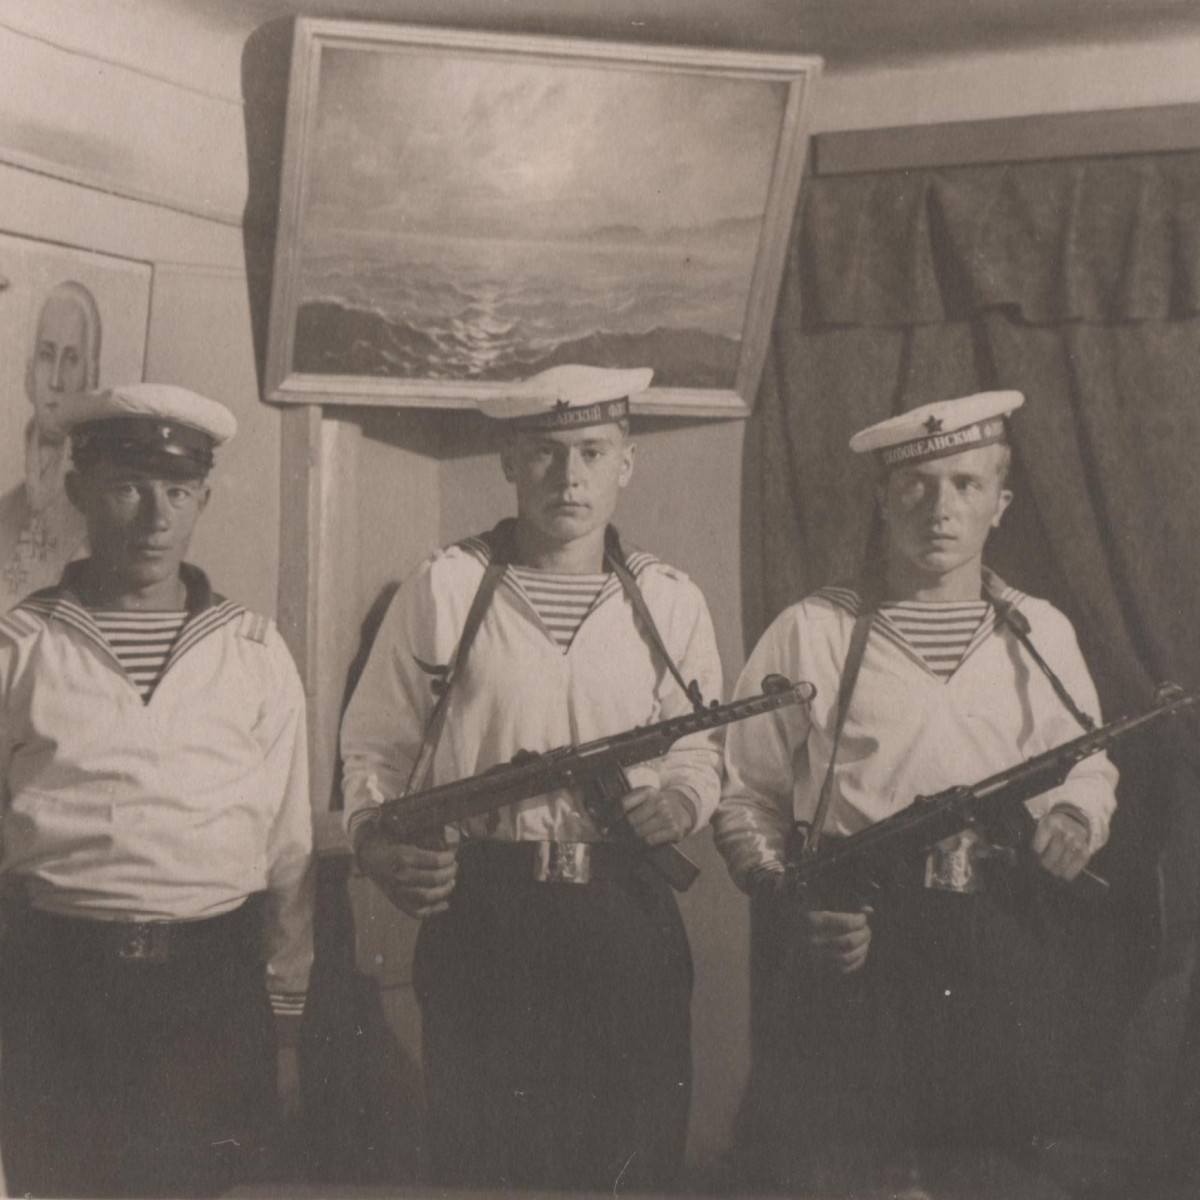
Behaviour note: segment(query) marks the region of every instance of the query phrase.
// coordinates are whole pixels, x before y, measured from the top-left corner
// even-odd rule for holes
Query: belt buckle
[[[930,851],[926,860],[924,884],[926,888],[963,894],[973,894],[983,889],[983,878],[979,865],[982,843],[981,835],[974,829],[969,828],[942,841]]]
[[[585,884],[591,880],[591,847],[590,843],[545,841],[536,843],[537,855],[534,866],[534,877],[537,882],[552,883]]]
[[[122,961],[137,962],[164,963],[168,958],[168,937],[166,927],[160,923],[143,923],[139,922],[121,930],[122,935],[118,942],[117,955]]]

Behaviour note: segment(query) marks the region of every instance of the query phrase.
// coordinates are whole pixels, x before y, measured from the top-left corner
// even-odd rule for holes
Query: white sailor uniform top
[[[851,835],[908,806],[914,798],[986,777],[1080,735],[1082,730],[1015,636],[990,613],[977,630],[955,670],[943,680],[889,619],[876,613],[837,753],[826,832]],[[737,884],[751,891],[763,871],[783,870],[786,840],[794,821],[811,820],[830,759],[840,680],[861,598],[854,591],[831,586],[782,611],[761,638],[738,681],[736,697],[753,694],[764,674],[775,672],[815,683],[818,692],[810,708],[794,707],[732,726],[726,738],[724,795],[713,821],[715,839]],[[1051,605],[994,581],[1000,596],[1029,619],[1032,641],[1086,713],[1099,717],[1097,694],[1068,620]],[[1088,824],[1090,853],[1104,845],[1115,800],[1116,770],[1104,754],[1079,762],[1062,786],[1027,802],[1035,819],[1057,805],[1068,805]]]
[[[272,621],[212,594],[203,572],[184,566],[190,613],[149,700],[144,700],[89,614],[70,591],[73,564],[59,587],[34,594],[0,620],[0,810],[3,814],[3,876],[20,882],[34,907],[63,916],[132,921],[188,921],[229,913],[254,893],[266,892],[267,986],[277,1013],[302,1007],[311,964],[313,887],[304,694],[292,659]]]
[[[692,711],[690,702],[640,631],[632,608],[615,576],[610,576],[565,650],[556,640],[509,569],[491,601],[463,673],[452,694],[445,729],[433,761],[428,786],[469,777],[510,759],[520,750],[540,751],[609,735]],[[491,553],[483,538],[473,538],[433,554],[403,585],[390,605],[342,726],[343,788],[350,834],[384,801],[402,794],[446,666],[450,662]],[[696,680],[706,699],[720,699],[723,680],[710,617],[702,593],[685,575],[648,554],[635,551],[627,560],[666,646],[687,681]],[[563,789],[460,824],[463,836],[513,840],[589,842],[601,837],[577,795]],[[713,732],[683,738],[661,759],[629,768],[631,785],[684,788],[697,808],[697,828],[706,823],[719,798],[719,738]]]

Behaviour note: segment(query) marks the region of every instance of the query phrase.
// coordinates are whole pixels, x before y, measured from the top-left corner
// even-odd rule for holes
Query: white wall
[[[820,85],[814,119],[814,133],[1035,115],[1095,111],[1200,102],[1200,37],[1095,46],[1036,48],[1018,51],[964,55],[951,60],[932,60],[884,69],[827,72]]]
[[[246,195],[246,160],[238,45],[205,35],[189,24],[154,22],[154,10],[116,0],[0,0],[0,153],[6,161],[45,170],[102,188],[239,224]]]
[[[208,22],[203,3],[192,10],[148,0],[0,0],[0,158],[237,224],[245,204],[248,174],[242,109],[244,32]],[[823,132],[1029,115],[1103,110],[1200,101],[1200,36],[1078,46],[1049,46],[917,61],[884,69],[828,70],[818,88],[813,130]],[[469,23],[472,12],[493,29],[503,14],[491,0],[446,0],[439,21]],[[396,3],[397,19],[404,19],[405,4]],[[820,50],[796,44],[796,51]]]

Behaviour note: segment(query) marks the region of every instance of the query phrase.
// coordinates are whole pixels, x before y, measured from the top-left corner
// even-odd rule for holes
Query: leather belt
[[[986,876],[981,864],[996,853],[975,830],[964,830],[945,839],[930,850],[925,859],[908,866],[898,865],[895,874],[909,885],[935,890],[965,894],[986,890]],[[794,863],[802,852],[811,827],[807,822],[794,822],[786,847],[787,859]],[[843,840],[845,835],[826,833],[821,840],[823,845],[834,845]]]
[[[215,917],[188,921],[133,921],[65,916],[31,908],[20,913],[17,924],[23,933],[44,945],[50,945],[117,964],[160,964],[209,955],[257,949],[261,936],[260,905],[252,898],[233,910]]]
[[[636,847],[604,842],[525,841],[507,842],[479,839],[463,841],[459,850],[460,869],[471,875],[537,882],[580,885],[629,878],[641,860]]]

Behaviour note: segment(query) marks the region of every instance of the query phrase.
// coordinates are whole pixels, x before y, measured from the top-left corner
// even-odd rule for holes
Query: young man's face
[[[502,450],[502,463],[506,479],[516,487],[519,518],[551,542],[565,545],[604,527],[612,516],[620,489],[626,486],[632,474],[634,447],[619,424],[605,424],[580,429],[514,434]]]
[[[919,576],[937,579],[965,566],[981,562],[983,549],[991,529],[997,526],[1013,495],[1003,484],[1009,453],[1007,447],[992,444],[931,461],[893,468],[881,486],[879,499],[889,538],[889,552],[893,559]]]
[[[104,576],[125,591],[139,591],[175,577],[186,555],[197,520],[208,500],[209,488],[203,479],[167,479],[153,472],[128,468],[112,463],[103,462],[83,472],[72,472],[67,479],[68,495],[86,519],[91,557]]]
[[[63,407],[69,398],[86,390],[89,385],[89,329],[87,316],[82,305],[71,296],[55,295],[48,299],[40,314],[34,347],[27,367],[26,388],[40,433],[46,439],[57,440],[63,437],[59,424],[63,416]]]

